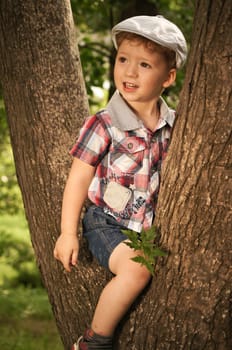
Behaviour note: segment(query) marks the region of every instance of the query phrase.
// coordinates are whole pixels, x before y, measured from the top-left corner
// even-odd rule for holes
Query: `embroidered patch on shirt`
[[[118,183],[112,181],[107,184],[106,191],[105,191],[103,199],[107,205],[111,208],[115,210],[120,211],[124,210],[127,204],[131,197],[132,193],[132,191],[128,188],[123,186]]]

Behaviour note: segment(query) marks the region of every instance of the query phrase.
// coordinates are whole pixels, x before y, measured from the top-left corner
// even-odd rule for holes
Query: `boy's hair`
[[[159,45],[159,44],[152,41],[151,40],[137,34],[128,32],[122,32],[124,31],[117,33],[116,38],[117,46],[119,47],[123,41],[123,40],[127,40],[136,41],[143,44],[146,48],[152,52],[157,52],[163,56],[168,66],[168,69],[176,68],[176,53],[172,50],[163,46]]]

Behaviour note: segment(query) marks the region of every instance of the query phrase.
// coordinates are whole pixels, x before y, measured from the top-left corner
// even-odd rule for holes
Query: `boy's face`
[[[140,42],[124,39],[118,49],[114,70],[114,78],[116,87],[127,102],[133,106],[133,103],[151,103],[158,100],[157,99],[161,94],[163,89],[167,87],[173,83],[175,79],[176,73],[176,69],[169,70],[162,54],[156,52],[152,52],[141,43]]]

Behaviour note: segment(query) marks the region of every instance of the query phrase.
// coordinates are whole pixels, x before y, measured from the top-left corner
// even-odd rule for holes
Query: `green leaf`
[[[127,245],[132,249],[136,251],[141,251],[142,255],[138,255],[132,258],[132,260],[143,265],[147,267],[151,274],[154,275],[154,267],[157,256],[158,257],[166,256],[168,254],[155,244],[154,241],[157,235],[156,232],[156,228],[157,227],[153,226],[147,230],[144,230],[140,233],[130,230],[123,230],[124,234],[127,236],[129,240],[124,242]]]

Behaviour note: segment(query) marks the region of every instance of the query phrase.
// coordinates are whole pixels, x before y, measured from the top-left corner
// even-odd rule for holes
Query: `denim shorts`
[[[127,236],[121,231],[126,228],[116,221],[111,215],[105,214],[102,208],[92,205],[87,210],[84,216],[83,221],[83,234],[86,238],[88,242],[89,248],[93,255],[98,261],[100,265],[104,266],[105,268],[109,269],[109,264],[108,266],[110,256],[113,251],[118,244],[127,239]]]

